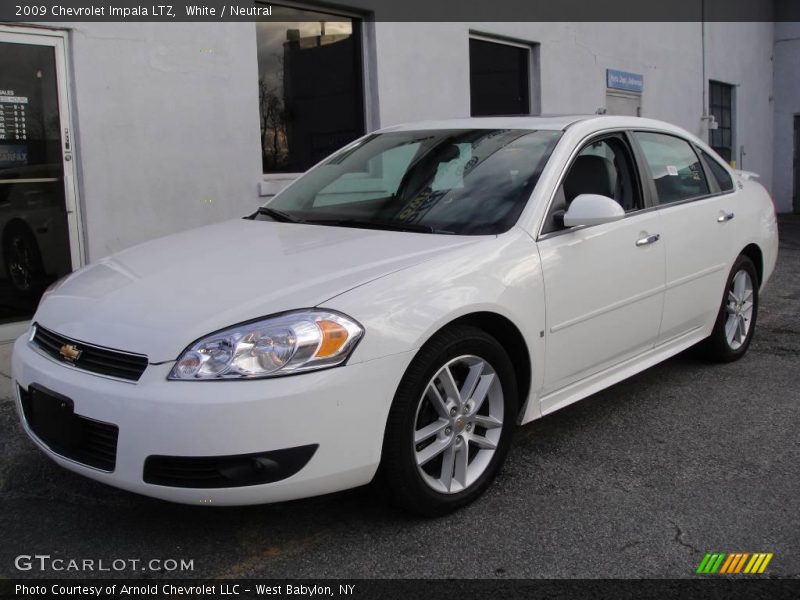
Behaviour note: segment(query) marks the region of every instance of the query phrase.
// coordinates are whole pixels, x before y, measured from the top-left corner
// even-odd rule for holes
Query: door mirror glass
[[[568,227],[596,225],[621,220],[625,215],[624,210],[620,204],[611,198],[597,194],[580,194],[572,201],[563,217],[564,226]]]

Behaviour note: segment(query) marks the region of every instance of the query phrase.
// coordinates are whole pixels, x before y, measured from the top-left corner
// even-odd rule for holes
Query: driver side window
[[[618,202],[627,213],[643,208],[642,195],[633,159],[627,143],[622,135],[616,134],[594,140],[583,147],[573,161],[555,196],[542,232],[547,233],[563,229],[563,215],[573,200],[581,194],[597,194],[611,198]]]

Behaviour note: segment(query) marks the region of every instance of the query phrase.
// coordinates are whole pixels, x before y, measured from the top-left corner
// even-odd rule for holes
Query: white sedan
[[[759,294],[775,267],[778,244],[774,208],[767,191],[747,174],[732,171],[705,143],[678,127],[652,120],[622,117],[460,119],[390,127],[356,140],[313,168],[253,215],[145,243],[83,268],[52,286],[39,305],[29,332],[15,343],[12,371],[24,431],[58,464],[99,481],[150,496],[191,504],[232,505],[272,502],[327,493],[373,482],[398,504],[423,514],[443,514],[477,498],[497,474],[507,454],[513,428],[548,414],[700,343],[713,358],[730,362],[745,354],[755,329]]]

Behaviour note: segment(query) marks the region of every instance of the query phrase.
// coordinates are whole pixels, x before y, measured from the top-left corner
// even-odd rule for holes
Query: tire
[[[759,285],[757,271],[751,259],[744,255],[740,255],[735,262],[728,277],[722,300],[712,334],[703,342],[703,349],[708,358],[718,362],[731,362],[739,359],[745,354],[751,342],[756,326],[759,299],[758,290]]]
[[[12,226],[5,233],[3,237],[3,258],[7,276],[12,288],[19,294],[25,296],[35,296],[40,289],[44,276],[44,269],[40,251],[36,239],[27,227],[21,226]]]
[[[495,338],[473,326],[457,325],[440,332],[421,349],[408,368],[398,388],[388,417],[381,464],[375,483],[392,503],[423,516],[439,516],[453,511],[477,499],[491,483],[501,468],[509,449],[518,411],[518,393],[513,366],[506,352]],[[447,371],[452,375],[452,384],[447,383]],[[469,387],[474,393],[466,393]]]

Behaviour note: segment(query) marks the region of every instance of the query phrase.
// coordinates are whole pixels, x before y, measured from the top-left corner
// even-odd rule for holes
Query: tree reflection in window
[[[257,22],[257,36],[259,79],[259,101],[262,159],[264,172],[302,172],[326,156],[364,133],[362,64],[359,19],[274,5],[271,20]]]

